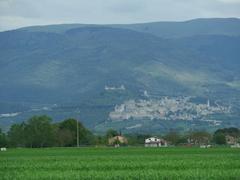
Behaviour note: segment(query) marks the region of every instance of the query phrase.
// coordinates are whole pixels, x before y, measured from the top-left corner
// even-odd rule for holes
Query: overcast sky
[[[98,24],[121,23],[133,23],[159,21],[179,21],[197,18],[222,17],[240,17],[240,0],[0,0],[0,31],[12,29],[20,27],[35,25],[55,24],[64,23],[77,23]]]

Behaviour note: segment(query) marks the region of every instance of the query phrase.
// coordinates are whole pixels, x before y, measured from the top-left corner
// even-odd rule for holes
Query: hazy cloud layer
[[[162,21],[175,21],[186,20],[195,18],[218,17],[240,17],[240,0],[87,0],[42,0],[38,1],[30,0],[0,0],[0,31],[10,29],[26,26],[44,24],[69,23],[107,24],[112,23],[134,23],[139,22]]]

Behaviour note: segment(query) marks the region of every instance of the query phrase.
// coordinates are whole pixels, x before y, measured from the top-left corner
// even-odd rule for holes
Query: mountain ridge
[[[99,26],[116,27],[120,27],[137,31],[144,32],[156,35],[156,36],[169,38],[174,37],[174,38],[181,37],[185,37],[190,35],[191,36],[198,34],[210,34],[229,35],[240,36],[240,18],[198,18],[200,19],[195,19],[184,21],[179,21],[175,22],[169,21],[163,21],[146,23],[124,24],[69,24],[65,24],[38,26],[26,27],[18,29],[19,30],[38,31],[47,30],[45,31],[64,33],[66,30],[79,27],[83,27],[90,26],[94,27]],[[196,32],[191,35],[191,31]],[[180,30],[180,32],[176,32]]]
[[[125,126],[131,127],[139,123],[143,125],[136,131],[159,131],[157,130],[168,131],[162,127],[186,130],[198,122],[197,129],[215,129],[208,124],[214,120],[222,122],[221,126],[225,127],[230,125],[239,126],[240,122],[236,120],[240,116],[238,109],[240,102],[240,34],[232,36],[238,29],[230,25],[227,29],[216,28],[212,31],[212,24],[212,19],[209,27],[205,26],[206,20],[201,19],[183,23],[188,32],[179,31],[181,34],[176,34],[178,28],[173,27],[171,37],[162,31],[157,31],[159,27],[155,28],[156,32],[144,30],[146,24],[142,24],[141,28],[133,26],[129,27],[107,26],[82,26],[68,29],[63,25],[55,26],[52,30],[45,26],[41,27],[42,31],[26,28],[12,31],[0,32],[0,115],[0,123],[7,127],[13,122],[18,122],[35,114],[49,114],[57,121],[67,117],[76,117],[81,119],[86,126],[98,132],[105,130],[112,127],[129,131]],[[171,98],[182,99],[181,97],[195,97],[217,103],[220,107],[232,109],[231,114],[210,114],[203,117],[196,116],[201,119],[186,122],[180,121],[164,121],[160,118],[150,122],[143,116],[141,120],[130,119],[126,121],[110,121],[109,116],[116,106],[134,100],[142,102],[145,98],[148,103],[165,97],[171,99],[167,102],[172,102]],[[202,34],[194,28],[190,28],[185,24],[202,23],[207,33]],[[236,19],[224,19],[230,23],[237,21],[237,28],[240,24]],[[222,34],[216,33],[216,29],[218,29]],[[207,107],[207,106],[196,106],[196,108]],[[153,121],[160,129],[155,128]],[[225,26],[225,22],[220,26]],[[186,32],[188,36],[183,36]],[[140,106],[136,102],[136,107]],[[219,19],[221,23],[223,19]],[[143,107],[145,112],[145,104]]]

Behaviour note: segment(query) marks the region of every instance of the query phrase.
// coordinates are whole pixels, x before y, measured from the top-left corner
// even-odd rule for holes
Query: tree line
[[[3,133],[0,128],[0,147],[29,147],[33,148],[46,147],[73,147],[77,145],[77,136],[80,145],[108,145],[108,139],[121,134],[115,130],[110,129],[103,135],[95,135],[89,130],[83,126],[83,124],[75,119],[70,118],[58,123],[53,123],[51,117],[45,116],[34,116],[25,122],[18,124],[13,124],[7,133]],[[234,138],[236,141],[240,143],[240,130],[236,128],[227,128],[223,129],[219,129],[212,134],[203,131],[199,131],[189,132],[184,134],[180,134],[176,132],[170,132],[161,137],[167,140],[168,144],[173,145],[186,145],[217,144],[222,145],[227,144],[228,139],[226,138],[230,137]],[[145,139],[153,136],[149,134],[126,134],[125,136],[128,140],[128,145],[144,145]]]

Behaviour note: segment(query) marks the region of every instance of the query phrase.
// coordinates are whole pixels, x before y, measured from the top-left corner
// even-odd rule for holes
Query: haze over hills
[[[99,26],[116,27],[130,29],[135,31],[149,33],[160,37],[173,38],[182,37],[186,37],[198,35],[219,35],[240,36],[240,19],[236,18],[210,18],[208,19],[196,19],[187,21],[179,22],[159,22],[143,23],[133,24],[105,25],[83,24],[64,24],[54,25],[40,26],[36,26],[21,28],[21,30],[25,30],[33,32],[46,32],[63,33],[70,29],[81,27],[90,26],[94,27]]]
[[[111,127],[128,132],[151,132],[168,131],[172,129],[180,130],[199,129],[211,130],[216,128],[230,126],[239,126],[240,82],[240,20],[233,18],[227,19],[199,19],[183,22],[162,22],[124,25],[89,25],[77,24],[28,27],[0,33],[0,125],[7,127],[12,123],[24,120],[35,114],[47,114],[51,116],[57,121],[67,117],[75,117],[80,119],[84,124],[97,132],[102,132]]]

